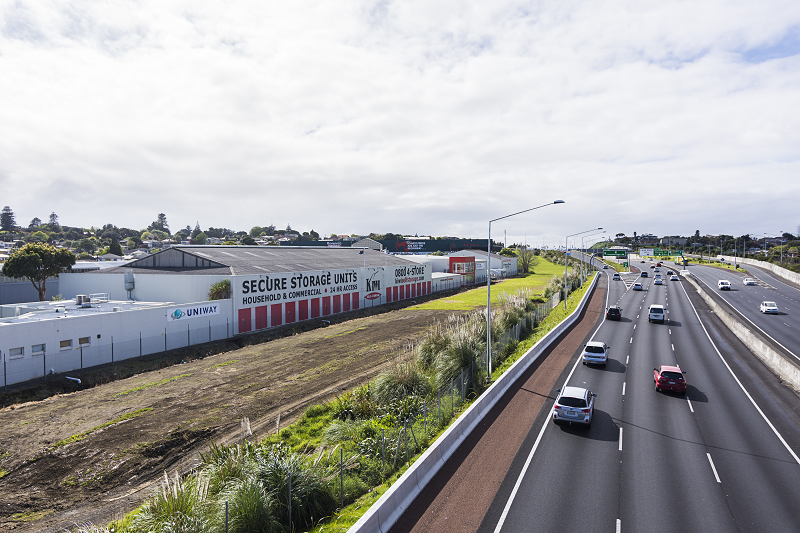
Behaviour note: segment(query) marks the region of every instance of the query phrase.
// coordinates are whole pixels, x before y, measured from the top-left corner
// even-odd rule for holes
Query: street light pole
[[[581,236],[581,255],[582,253],[581,262],[581,274],[582,280],[585,278],[584,273],[584,268],[585,250],[584,239],[597,235],[598,234],[590,234],[592,235]],[[588,275],[588,265],[586,270],[587,270],[586,274]],[[605,234],[605,231],[601,232]]]
[[[491,367],[492,340],[491,333],[491,276],[490,272],[491,260],[491,226],[492,222],[500,220],[545,207],[550,205],[561,204],[565,203],[564,200],[557,200],[552,202],[501,217],[489,220],[488,229],[487,264],[487,307],[486,311],[487,317],[487,345],[486,349],[487,365],[487,381],[491,381],[492,372]]]
[[[564,283],[564,309],[567,310],[567,299],[568,295],[567,280],[568,254],[568,239],[575,236],[580,235],[594,231],[604,229],[601,227],[599,228],[594,228],[574,234],[565,237],[565,260]]]

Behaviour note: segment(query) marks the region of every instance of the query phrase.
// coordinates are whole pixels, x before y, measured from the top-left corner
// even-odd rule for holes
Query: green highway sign
[[[603,257],[612,257],[623,258],[627,257],[627,251],[625,250],[607,249],[603,249]]]
[[[683,255],[683,251],[673,251],[661,249],[654,249],[654,255],[657,256],[670,256]]]

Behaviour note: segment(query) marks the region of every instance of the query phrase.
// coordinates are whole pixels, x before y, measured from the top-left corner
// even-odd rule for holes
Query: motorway
[[[739,313],[740,320],[767,336],[800,364],[800,290],[768,272],[749,265],[742,265],[748,270],[748,274],[714,267],[697,265],[690,263],[689,270],[695,278],[706,284],[708,290],[717,294]],[[761,301],[774,301],[778,305],[779,315],[765,315],[760,312],[759,308]],[[717,286],[717,282],[725,278],[731,282],[731,289],[727,291],[720,291]],[[746,286],[741,282],[746,276],[756,279],[757,285]]]
[[[542,412],[508,472],[478,531],[486,532],[625,531],[800,531],[800,399],[783,385],[707,310],[687,282],[675,281],[655,286],[652,277],[639,279],[638,274],[623,274],[624,281],[608,281],[607,304],[619,303],[624,318],[619,322],[601,321],[587,340],[605,341],[612,348],[606,368],[581,366],[577,351],[564,371],[562,383],[588,388],[597,394],[594,420],[591,428],[556,426],[549,420],[553,397],[542,408]],[[653,368],[661,364],[677,364],[687,373],[687,395],[654,392]],[[648,323],[647,307],[654,303],[667,305],[667,321],[663,324]],[[732,280],[737,290],[724,297],[744,296],[749,289],[756,289],[746,296],[760,300],[767,287],[744,287]],[[699,279],[722,279],[718,273],[705,273],[692,266]],[[644,292],[629,290],[634,280],[643,282]],[[796,335],[798,327],[782,326]],[[773,290],[771,299],[781,303]],[[783,315],[765,318],[781,320]]]

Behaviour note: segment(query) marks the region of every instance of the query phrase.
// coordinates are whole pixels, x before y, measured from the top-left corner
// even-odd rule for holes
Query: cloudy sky
[[[0,0],[0,205],[10,205],[22,226],[55,210],[64,225],[144,227],[164,211],[173,230],[190,224],[241,229],[270,224],[325,234],[383,232],[486,238],[488,220],[562,198],[566,202],[492,224],[493,237],[555,244],[564,235],[602,226],[612,233],[717,234],[797,232],[800,221],[800,1],[588,1],[441,0],[377,1],[151,0],[127,1]]]

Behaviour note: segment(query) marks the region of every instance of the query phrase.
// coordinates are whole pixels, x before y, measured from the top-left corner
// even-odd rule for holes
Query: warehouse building
[[[234,333],[243,333],[421,296],[431,293],[431,266],[368,249],[236,246],[176,246],[122,266],[84,274],[62,274],[59,289],[66,299],[80,294],[108,293],[111,300],[168,301],[178,304],[206,301],[212,284],[225,280],[230,282],[232,303],[231,318],[235,324]]]

